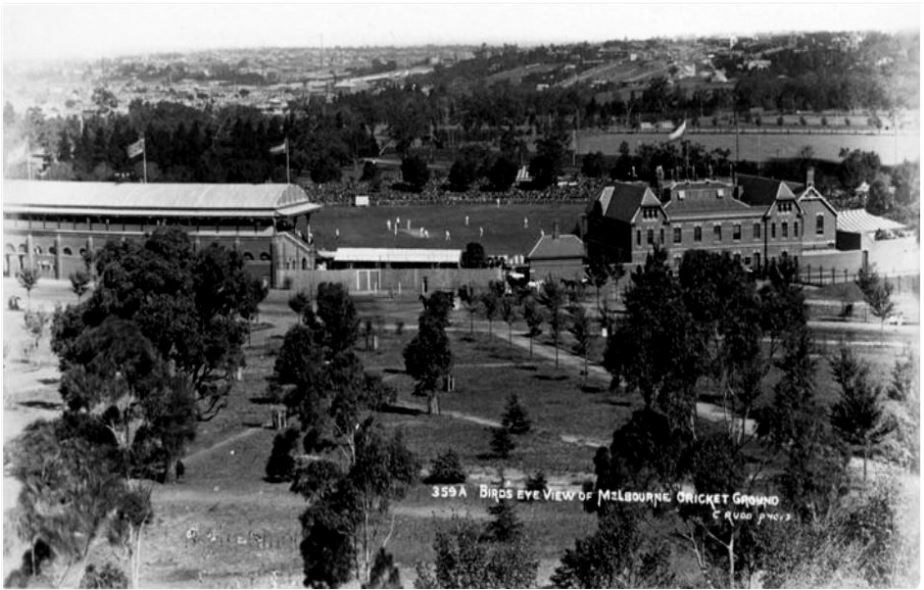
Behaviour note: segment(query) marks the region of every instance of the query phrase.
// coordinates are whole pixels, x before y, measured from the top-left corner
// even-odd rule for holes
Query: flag
[[[130,159],[145,153],[145,140],[142,136],[142,138],[135,142],[129,145],[126,149],[127,154]]]
[[[684,135],[686,128],[686,120],[684,120],[675,130],[671,132],[668,138],[668,141],[672,141],[676,140],[680,138]]]
[[[283,143],[277,146],[270,148],[270,153],[276,155],[274,154],[288,153],[288,143],[287,138]]]

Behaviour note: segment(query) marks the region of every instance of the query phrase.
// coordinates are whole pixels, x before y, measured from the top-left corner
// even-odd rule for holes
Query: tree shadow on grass
[[[18,405],[29,408],[32,408],[48,410],[56,410],[61,408],[62,404],[59,402],[50,402],[38,400],[30,400],[18,402]]]
[[[560,382],[568,379],[568,376],[563,374],[548,374],[542,373],[540,374],[534,375],[534,378],[539,380]]]
[[[585,393],[593,394],[600,393],[608,391],[607,387],[596,385],[584,384],[580,386],[580,390]]]
[[[385,413],[399,415],[418,416],[425,413],[423,410],[396,405],[387,404],[378,411]]]
[[[47,385],[53,385],[59,383],[60,379],[56,377],[54,378],[43,378],[38,380],[40,384]]]
[[[404,374],[407,372],[404,370],[399,368],[387,367],[383,369],[383,373],[388,374]]]
[[[526,371],[536,371],[538,367],[536,365],[532,364],[516,364],[515,368]]]
[[[254,397],[250,397],[249,400],[251,403],[259,405],[265,405],[276,404],[280,403],[278,399],[272,397],[266,396],[256,396]]]

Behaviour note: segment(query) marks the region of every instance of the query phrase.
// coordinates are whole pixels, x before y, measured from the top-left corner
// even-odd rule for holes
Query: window
[[[652,244],[654,243],[654,233],[653,229],[648,229],[647,232],[647,244],[651,245]]]
[[[756,222],[753,226],[753,238],[756,239],[760,239],[761,237],[761,224]]]
[[[787,238],[789,237],[789,233],[788,231],[789,227],[787,222],[782,222],[781,225],[781,237],[783,238]]]
[[[771,239],[775,239],[776,237],[776,223],[774,222],[772,223],[771,224],[771,236],[770,234]]]
[[[722,239],[722,229],[721,225],[715,225],[714,228],[714,237],[715,241],[721,241]]]
[[[642,211],[643,219],[658,219],[658,208],[654,207],[645,207]]]
[[[677,194],[678,194],[678,199],[680,200],[684,200],[685,196],[685,191],[683,190],[679,190]]]
[[[636,237],[636,242],[637,246],[640,246],[641,244],[641,231],[639,230],[637,230]]]
[[[795,221],[794,224],[793,236],[796,237],[800,236],[799,231],[799,226],[798,221]]]
[[[753,264],[754,268],[759,268],[761,259],[759,252],[755,252],[753,256]]]
[[[792,203],[788,201],[786,202],[780,202],[778,205],[778,210],[781,212],[790,212],[792,208]]]
[[[733,234],[733,239],[736,240],[740,240],[741,238],[741,224],[736,224],[734,225]]]
[[[823,213],[816,214],[816,231],[815,229],[817,235],[823,235],[825,230],[825,222]]]
[[[72,252],[71,248],[67,247],[64,247],[62,251],[64,255],[69,256],[73,255],[72,254]]]
[[[664,228],[662,227],[659,232],[659,243],[664,245],[665,241]]]
[[[673,243],[677,244],[682,242],[682,232],[680,227],[676,227],[674,228],[673,229]]]
[[[697,242],[701,242],[702,240],[702,230],[701,226],[696,226],[694,229],[694,241]]]

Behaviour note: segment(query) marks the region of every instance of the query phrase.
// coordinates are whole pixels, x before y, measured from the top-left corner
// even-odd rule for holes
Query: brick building
[[[797,197],[787,185],[778,181],[766,183],[748,182],[736,185],[726,181],[712,180],[672,182],[655,190],[645,183],[617,183],[607,187],[589,205],[586,212],[587,242],[604,249],[616,260],[634,265],[642,264],[654,245],[664,248],[673,264],[678,267],[685,251],[694,249],[727,252],[751,269],[786,255],[798,259],[802,251],[802,236],[805,228],[804,213]]]

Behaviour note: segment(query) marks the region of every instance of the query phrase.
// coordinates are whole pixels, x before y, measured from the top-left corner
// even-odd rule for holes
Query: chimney
[[[552,239],[555,240],[559,238],[559,225],[558,221],[553,222]]]
[[[659,195],[659,199],[663,191],[664,187],[664,170],[662,166],[658,165],[655,170],[657,189],[657,194]]]
[[[806,173],[806,188],[814,187],[814,167],[808,166]]]

